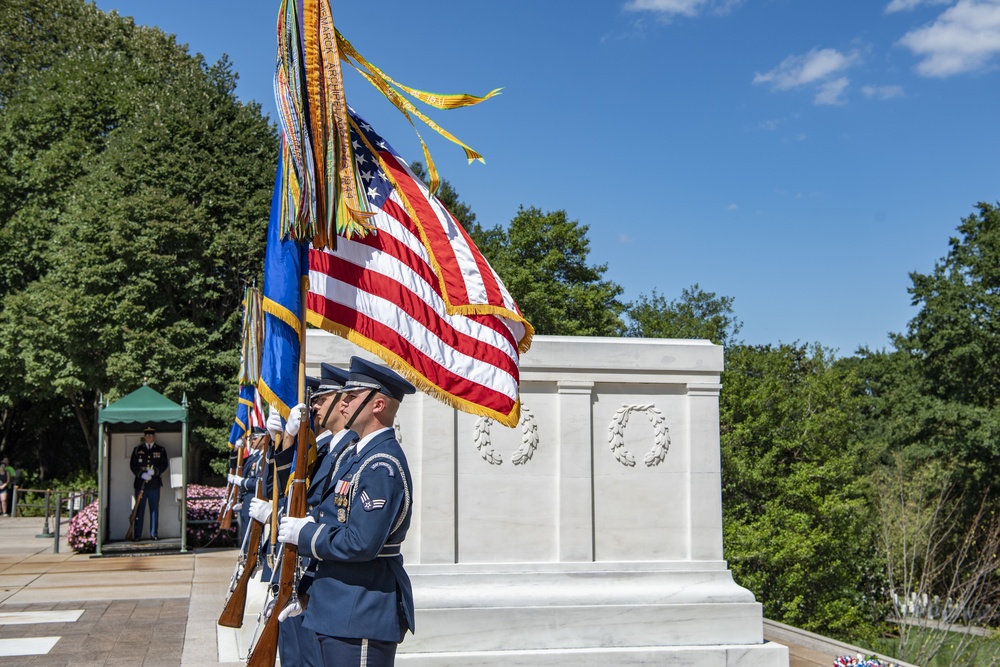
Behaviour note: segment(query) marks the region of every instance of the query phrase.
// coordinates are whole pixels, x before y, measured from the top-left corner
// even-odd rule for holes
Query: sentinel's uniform
[[[160,491],[162,484],[161,476],[169,467],[169,460],[165,448],[154,442],[149,448],[144,442],[136,446],[131,453],[130,462],[130,470],[135,475],[134,490],[137,495],[140,489],[144,489],[142,496],[139,500],[134,529],[134,535],[136,539],[141,538],[144,520],[145,506],[149,504],[150,524],[150,538],[158,538],[158,510]],[[149,480],[144,482],[140,475],[148,470],[153,474]]]
[[[405,456],[392,428],[385,428],[370,435],[354,447],[344,447],[334,463],[329,485],[310,514],[316,522],[303,525],[298,540],[299,553],[318,561],[303,626],[320,635],[353,639],[372,639],[389,642],[400,642],[406,631],[414,629],[414,609],[410,581],[404,569],[400,548],[412,516],[410,475]]]

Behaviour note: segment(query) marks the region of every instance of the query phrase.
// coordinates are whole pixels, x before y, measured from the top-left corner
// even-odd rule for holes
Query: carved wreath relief
[[[609,443],[616,460],[623,465],[629,467],[635,467],[635,458],[624,446],[624,432],[632,412],[645,412],[654,429],[654,440],[652,448],[645,455],[644,462],[647,467],[657,466],[664,461],[671,443],[669,432],[663,415],[653,404],[637,405],[623,405],[615,413],[609,426]],[[526,406],[522,404],[519,424],[522,432],[522,445],[510,456],[514,465],[522,465],[531,459],[539,443],[537,424],[534,415]],[[504,462],[502,455],[494,450],[491,440],[491,427],[494,420],[484,417],[477,417],[474,426],[474,442],[484,461],[492,465],[500,465]]]
[[[609,443],[617,461],[623,465],[629,467],[635,467],[635,460],[631,453],[624,447],[624,431],[631,413],[635,411],[645,412],[653,426],[654,432],[654,445],[644,458],[645,466],[650,467],[658,465],[664,460],[670,445],[670,436],[662,413],[651,404],[645,405],[623,405],[615,413],[609,426]]]
[[[522,434],[522,445],[512,454],[511,459],[514,465],[522,465],[532,458],[534,452],[537,448],[539,441],[536,421],[532,412],[522,402],[520,410],[520,418],[519,423]],[[474,441],[483,459],[491,465],[502,465],[502,454],[495,452],[490,439],[490,431],[493,420],[485,417],[478,417],[474,425]]]

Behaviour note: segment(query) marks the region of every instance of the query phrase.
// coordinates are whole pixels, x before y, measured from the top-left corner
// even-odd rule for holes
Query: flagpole
[[[307,295],[309,287],[309,279],[307,274],[300,277],[300,310],[299,343],[298,378],[298,404],[304,404],[306,397],[305,393],[306,383],[306,313]],[[305,252],[308,253],[308,246]],[[308,254],[305,255],[308,261]],[[309,414],[307,405],[307,415]]]

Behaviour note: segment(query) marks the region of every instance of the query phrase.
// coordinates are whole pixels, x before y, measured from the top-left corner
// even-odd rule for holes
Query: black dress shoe
[[[154,535],[152,537],[151,535],[151,540],[157,541],[159,539],[158,536]]]

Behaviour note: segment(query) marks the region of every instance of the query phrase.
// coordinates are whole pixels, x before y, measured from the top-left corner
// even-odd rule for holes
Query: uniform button
[[[319,512],[319,517],[322,518],[325,516],[325,513],[322,511]]]

